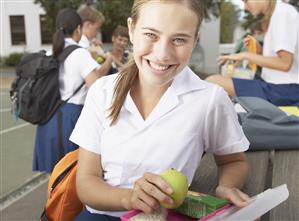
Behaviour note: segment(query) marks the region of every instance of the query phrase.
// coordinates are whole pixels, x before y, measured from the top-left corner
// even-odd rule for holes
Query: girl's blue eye
[[[154,40],[155,38],[156,40],[156,35],[152,33],[145,33],[145,37],[146,36],[149,38]]]
[[[175,37],[174,42],[176,45],[181,45],[185,43],[187,41],[183,38],[176,38]]]

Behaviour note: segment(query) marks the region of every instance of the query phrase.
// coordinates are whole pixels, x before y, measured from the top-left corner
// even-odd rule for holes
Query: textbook
[[[251,198],[250,202],[247,206],[242,208],[238,208],[230,204],[228,204],[216,210],[210,214],[206,216],[199,219],[195,219],[178,213],[172,210],[167,211],[166,221],[219,221],[252,221],[260,217],[287,199],[289,195],[289,192],[285,183],[283,185],[267,190]],[[134,217],[141,213],[136,210],[132,210],[122,216],[120,220],[125,221],[135,220]]]

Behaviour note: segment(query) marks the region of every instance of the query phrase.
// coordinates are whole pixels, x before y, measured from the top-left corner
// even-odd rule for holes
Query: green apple
[[[99,64],[102,64],[105,60],[106,59],[102,56],[98,56],[97,55],[96,60]]]
[[[162,206],[166,208],[173,209],[179,207],[183,202],[187,194],[188,190],[188,180],[186,176],[182,173],[174,169],[170,169],[163,171],[160,175],[163,179],[164,180],[169,184],[173,191],[171,195],[169,196],[173,199],[174,203],[173,204],[161,203]]]

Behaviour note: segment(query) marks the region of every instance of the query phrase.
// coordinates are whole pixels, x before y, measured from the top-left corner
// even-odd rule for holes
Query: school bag
[[[247,111],[239,113],[238,114],[239,121],[241,125],[245,135],[249,141],[250,145],[249,150],[255,151],[258,150],[299,150],[299,117],[292,115],[287,114],[276,106],[265,100],[257,97],[236,97],[235,100]]]
[[[40,221],[71,221],[81,212],[84,207],[77,195],[76,188],[76,174],[78,153],[78,149],[65,155],[55,166],[51,175],[49,179],[48,186],[48,196],[44,210],[40,218]]]
[[[79,91],[84,84],[84,81],[67,100],[63,101],[61,98],[59,90],[59,64],[63,62],[70,53],[81,46],[75,45],[70,45],[64,49],[60,55],[56,58],[46,55],[46,51],[43,50],[39,52],[27,54],[23,56],[20,62],[16,67],[16,77],[11,86],[10,95],[12,107],[12,112],[15,117],[22,119],[33,124],[38,124],[40,125],[46,123],[53,115],[59,107],[65,103],[75,94]]]

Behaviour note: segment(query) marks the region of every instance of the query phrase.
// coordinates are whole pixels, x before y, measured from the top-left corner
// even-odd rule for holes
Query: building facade
[[[0,20],[1,45],[0,56],[6,56],[14,52],[30,52],[37,51],[43,49],[47,50],[51,48],[51,42],[52,34],[45,31],[43,27],[43,16],[45,13],[43,9],[38,5],[34,4],[33,0],[0,0],[0,14],[1,22]]]

